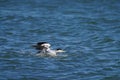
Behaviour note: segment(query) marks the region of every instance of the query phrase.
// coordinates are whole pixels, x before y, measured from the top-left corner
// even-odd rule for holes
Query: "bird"
[[[53,50],[49,47],[51,47],[50,43],[46,42],[38,42],[37,44],[32,47],[35,47],[35,49],[39,50],[39,51],[37,55],[38,56],[57,56],[57,52],[58,53],[66,52],[60,48],[55,49],[57,50]]]

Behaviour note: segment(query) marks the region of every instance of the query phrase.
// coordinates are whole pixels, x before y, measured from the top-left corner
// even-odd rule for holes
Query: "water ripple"
[[[0,79],[6,80],[9,79],[20,79],[29,80],[27,79],[34,80],[40,80],[38,79],[46,80],[50,79],[51,80],[57,79],[58,80],[97,80],[95,79],[102,80],[120,80],[119,74],[120,72],[119,67],[120,61],[119,57],[120,47],[120,40],[119,35],[120,37],[119,5],[119,1],[115,1],[111,0],[109,2],[105,1],[99,1],[77,0],[71,0],[73,1],[63,0],[56,1],[54,0],[51,1],[45,0],[44,1],[40,0],[31,1],[25,0],[15,1],[1,0],[0,3],[0,42],[0,62],[1,60],[0,67]],[[61,54],[56,57],[43,57],[35,56],[38,52],[31,46],[40,41],[46,41],[52,44],[52,49],[61,48],[67,52]]]

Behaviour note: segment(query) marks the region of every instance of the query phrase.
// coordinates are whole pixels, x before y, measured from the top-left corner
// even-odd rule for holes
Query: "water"
[[[0,80],[120,80],[120,13],[120,9],[119,0],[108,0],[110,1],[104,0],[0,0]],[[32,45],[40,41],[46,41],[52,44],[52,49],[58,48],[62,48],[67,52],[60,54],[63,56],[51,57],[39,57],[35,55],[37,51],[32,48]]]

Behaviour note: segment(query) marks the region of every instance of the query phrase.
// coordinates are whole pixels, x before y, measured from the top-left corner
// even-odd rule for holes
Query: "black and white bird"
[[[49,47],[52,46],[47,42],[38,42],[37,44],[32,47],[35,47],[38,51],[39,49],[39,54],[38,52],[37,56],[41,55],[39,56],[57,56],[57,53],[60,53],[65,52],[65,51],[59,48],[55,50],[53,50]]]

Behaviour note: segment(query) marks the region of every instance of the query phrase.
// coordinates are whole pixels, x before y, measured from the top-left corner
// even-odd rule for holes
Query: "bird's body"
[[[54,50],[42,50],[41,52],[36,55],[45,56],[57,56],[56,51]]]
[[[61,49],[54,50],[50,49],[50,45],[51,46],[49,43],[45,42],[44,43],[42,42],[38,44],[36,44],[38,45],[34,47],[38,47],[36,48],[40,50],[38,54],[37,55],[37,56],[41,55],[39,56],[57,56],[57,53],[65,52]]]

